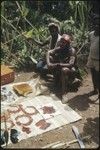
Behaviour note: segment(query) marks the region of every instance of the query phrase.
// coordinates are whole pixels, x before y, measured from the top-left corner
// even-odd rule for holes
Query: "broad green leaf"
[[[29,9],[24,6],[22,6],[22,8],[21,12],[23,17],[26,17],[28,15]]]
[[[24,36],[27,38],[31,38],[33,35],[33,29],[29,31],[25,33],[24,32]]]

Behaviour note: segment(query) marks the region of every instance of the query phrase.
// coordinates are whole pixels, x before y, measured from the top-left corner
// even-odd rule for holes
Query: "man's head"
[[[63,34],[60,41],[60,47],[64,48],[65,47],[69,47],[71,42],[71,39],[69,35],[65,34]]]
[[[59,26],[58,25],[54,23],[50,23],[48,26],[50,33],[52,36],[57,35],[60,31]]]

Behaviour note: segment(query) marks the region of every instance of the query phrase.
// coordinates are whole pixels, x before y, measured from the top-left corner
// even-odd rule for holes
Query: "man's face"
[[[52,26],[49,30],[51,35],[53,36],[58,34],[57,28],[53,27]]]
[[[61,39],[60,42],[60,46],[61,48],[68,47],[69,44],[65,41],[67,40]]]

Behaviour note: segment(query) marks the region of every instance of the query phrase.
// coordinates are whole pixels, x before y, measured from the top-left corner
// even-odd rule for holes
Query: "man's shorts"
[[[42,60],[40,60],[37,64],[36,69],[37,67],[38,72],[39,71],[47,70],[48,68],[46,62]]]
[[[93,59],[90,57],[88,58],[87,67],[90,68],[95,68],[96,71],[99,71],[99,60]]]

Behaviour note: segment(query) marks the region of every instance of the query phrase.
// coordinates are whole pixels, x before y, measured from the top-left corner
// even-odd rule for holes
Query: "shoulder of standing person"
[[[91,42],[93,37],[94,37],[94,31],[91,31],[88,36],[88,42]]]
[[[93,36],[95,31],[91,31],[89,34],[89,36]]]
[[[69,52],[70,52],[70,56],[76,56],[76,52],[75,48],[71,46]]]

